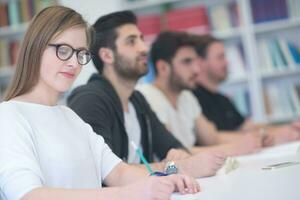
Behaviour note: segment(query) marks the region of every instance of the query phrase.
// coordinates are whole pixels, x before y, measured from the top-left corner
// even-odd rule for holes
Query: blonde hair
[[[51,6],[40,11],[33,19],[29,26],[24,38],[18,55],[16,67],[15,72],[13,76],[9,86],[4,97],[5,102],[6,101],[18,96],[26,93],[30,91],[37,83],[39,79],[40,68],[42,55],[48,44],[52,39],[62,32],[72,27],[77,26],[85,28],[87,37],[87,42],[90,47],[92,40],[91,30],[86,22],[79,13],[69,8],[61,6]]]

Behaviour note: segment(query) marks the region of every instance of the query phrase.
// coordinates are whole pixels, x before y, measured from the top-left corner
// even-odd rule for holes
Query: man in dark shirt
[[[202,111],[205,116],[216,125],[217,129],[222,130],[238,130],[242,126],[246,119],[243,115],[241,115],[235,106],[228,97],[218,92],[213,92],[209,90],[201,85],[197,85],[199,86],[194,90],[193,91],[194,95],[196,96],[201,105]]]
[[[143,150],[144,155],[149,161],[154,162],[154,155],[160,160],[164,159],[173,160],[177,160],[175,162],[161,163],[152,163],[152,167],[161,171],[171,163],[173,167],[177,167],[181,171],[196,177],[207,176],[215,174],[216,170],[220,168],[224,161],[224,157],[218,153],[214,152],[207,152],[191,156],[185,151],[181,143],[171,134],[167,130],[158,119],[142,95],[134,89],[137,82],[140,77],[147,73],[147,48],[143,40],[143,36],[137,27],[136,22],[136,17],[131,11],[123,11],[112,13],[99,18],[93,26],[95,30],[95,39],[91,49],[94,54],[93,61],[98,73],[91,76],[87,84],[76,89],[72,92],[68,99],[68,105],[85,121],[90,124],[95,132],[103,136],[106,142],[111,148],[113,152],[124,160],[136,164],[140,163],[140,160],[134,149],[130,144],[132,141]]]
[[[228,63],[226,59],[224,45],[222,41],[209,35],[204,36],[195,36],[196,49],[201,62],[199,62],[200,73],[198,73],[196,82],[198,86],[193,92],[201,105],[203,112],[208,119],[214,123],[219,130],[252,130],[259,129],[261,133],[265,135],[265,145],[277,144],[299,139],[300,135],[299,122],[280,126],[275,126],[260,124],[256,124],[249,119],[243,117],[238,111],[229,98],[219,93],[218,89],[220,84],[227,78],[228,72]]]

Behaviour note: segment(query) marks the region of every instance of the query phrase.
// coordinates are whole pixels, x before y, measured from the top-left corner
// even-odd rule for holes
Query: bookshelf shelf
[[[235,38],[243,36],[242,35],[242,28],[240,27],[236,28],[232,28],[224,30],[216,30],[212,32],[213,35],[218,38],[226,40],[227,39]]]
[[[146,8],[154,6],[157,6],[169,3],[175,3],[181,1],[179,0],[141,0],[143,1],[129,2],[124,1],[123,5],[124,9],[133,10],[143,9]]]
[[[13,26],[4,27],[0,28],[0,40],[1,38],[2,37],[10,37],[22,35],[24,34],[28,26],[28,23],[24,23],[24,24]]]
[[[273,79],[284,78],[292,76],[299,76],[300,74],[300,69],[297,69],[293,70],[280,70],[268,72],[264,72],[262,73],[262,77],[264,80],[269,79]]]
[[[299,17],[297,18],[296,18],[280,20],[269,22],[261,23],[263,24],[254,25],[255,33],[259,34],[268,32],[279,31],[293,28],[298,27],[300,26],[300,17]]]
[[[242,76],[238,77],[229,79],[222,84],[222,86],[227,87],[225,86],[240,85],[247,84],[249,80],[248,81],[248,77],[244,76]]]

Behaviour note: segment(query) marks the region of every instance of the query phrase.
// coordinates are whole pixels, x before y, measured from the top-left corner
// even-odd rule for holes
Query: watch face
[[[165,170],[165,173],[170,174],[177,174],[178,173],[178,169],[175,164],[174,162],[170,162],[169,164],[168,162]]]

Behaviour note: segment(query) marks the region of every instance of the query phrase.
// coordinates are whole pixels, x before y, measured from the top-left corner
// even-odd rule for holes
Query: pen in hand
[[[130,143],[135,150],[138,155],[142,161],[144,165],[145,165],[147,169],[151,176],[153,174],[153,170],[151,169],[150,165],[145,158],[142,153],[141,149],[137,147],[137,145],[132,141],[130,141]]]

